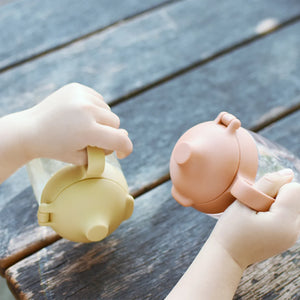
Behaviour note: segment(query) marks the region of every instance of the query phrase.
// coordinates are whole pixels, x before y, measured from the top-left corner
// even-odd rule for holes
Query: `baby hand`
[[[293,179],[293,174],[291,170],[285,170],[280,172],[267,174],[255,184],[256,188],[272,197],[276,197],[275,201],[268,212],[255,212],[238,201],[235,201],[223,214],[212,233],[212,238],[218,242],[242,268],[280,253],[288,249],[297,241],[300,231],[300,184],[294,183],[288,183]]]
[[[87,159],[86,146],[93,146],[104,149],[108,153],[115,150],[119,158],[127,157],[132,151],[132,144],[125,130],[119,129],[120,121],[117,115],[112,112],[109,107],[104,101],[102,96],[92,89],[83,85],[76,83],[72,83],[63,87],[52,94],[39,104],[25,112],[28,118],[30,126],[29,141],[25,150],[29,153],[30,158],[43,157],[51,158],[79,165],[87,164]]]

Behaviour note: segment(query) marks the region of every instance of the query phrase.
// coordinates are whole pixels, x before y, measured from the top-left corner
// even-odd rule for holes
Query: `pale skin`
[[[232,299],[244,271],[249,265],[266,259],[282,252],[289,248],[296,242],[299,237],[300,229],[300,184],[290,182],[294,176],[290,169],[275,173],[267,174],[255,184],[256,188],[273,197],[277,197],[275,201],[268,212],[256,212],[236,201],[227,209],[217,223],[209,238],[196,257],[191,265],[167,297],[166,300],[185,299],[192,300],[196,299],[215,300],[220,300]]]
[[[65,86],[50,95],[46,99],[30,109],[5,116],[0,119],[1,140],[0,147],[0,164],[1,168],[0,177],[0,184],[19,168],[34,158],[42,157],[55,159],[78,165],[82,165],[87,164],[87,159],[86,146],[93,146],[104,149],[108,153],[115,150],[119,158],[125,157],[131,153],[132,149],[132,144],[127,132],[123,129],[119,129],[120,123],[119,117],[111,111],[110,107],[105,102],[102,96],[93,89],[77,83],[73,83]]]

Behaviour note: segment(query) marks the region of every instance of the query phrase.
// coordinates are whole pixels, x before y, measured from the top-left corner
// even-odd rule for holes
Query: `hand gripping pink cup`
[[[172,182],[172,194],[176,201],[185,206],[191,206],[200,211],[217,217],[236,199],[253,209],[257,211],[268,211],[275,199],[252,187],[254,182],[266,173],[273,172],[286,168],[294,170],[294,179],[298,181],[300,172],[300,160],[286,149],[258,135],[241,127],[241,123],[234,115],[222,111],[215,120],[198,124],[183,134],[177,142],[171,155],[170,164],[170,174]]]

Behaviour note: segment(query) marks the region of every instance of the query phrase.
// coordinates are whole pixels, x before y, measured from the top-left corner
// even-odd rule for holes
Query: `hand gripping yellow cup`
[[[114,153],[106,156],[103,150],[95,147],[87,147],[88,159],[88,166],[76,166],[49,159],[36,159],[30,162],[27,166],[29,177],[31,181],[36,198],[39,203],[38,216],[38,221],[41,226],[50,226],[62,237],[75,242],[94,242],[102,240],[118,228],[121,222],[129,218],[133,212],[134,206],[134,198],[129,194],[127,183],[117,159]]]

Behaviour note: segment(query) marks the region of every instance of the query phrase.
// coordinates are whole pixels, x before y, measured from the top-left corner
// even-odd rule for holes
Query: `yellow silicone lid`
[[[128,187],[124,176],[121,170],[112,164],[105,162],[105,155],[103,150],[93,147],[88,147],[88,166],[69,166],[62,169],[55,174],[48,182],[43,191],[38,212],[38,218],[39,224],[52,227],[58,234],[67,239],[76,242],[91,242],[100,241],[113,232],[122,222],[130,217],[133,211],[134,205],[133,197],[128,192]]]

